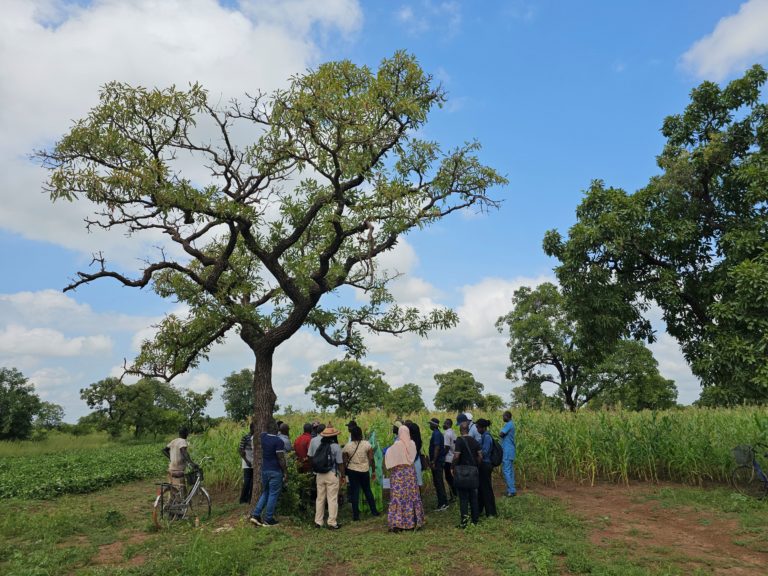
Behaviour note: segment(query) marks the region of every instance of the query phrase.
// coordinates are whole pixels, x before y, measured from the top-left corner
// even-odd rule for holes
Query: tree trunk
[[[253,502],[257,501],[261,493],[262,450],[261,449],[260,434],[266,431],[268,425],[273,419],[273,413],[276,400],[276,396],[273,390],[271,381],[272,371],[273,349],[256,352],[256,360],[254,370],[254,378],[252,386],[252,396],[254,400],[252,421],[254,425],[253,448]]]

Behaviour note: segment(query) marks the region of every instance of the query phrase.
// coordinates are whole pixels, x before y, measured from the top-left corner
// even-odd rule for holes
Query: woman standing
[[[409,428],[403,425],[398,428],[398,441],[388,448],[385,457],[385,465],[390,475],[390,499],[388,513],[388,529],[394,532],[419,528],[424,524],[424,514],[414,467],[414,462],[416,453],[416,445],[411,439]]]
[[[350,497],[353,513],[353,521],[360,521],[359,499],[361,489],[364,494],[370,510],[373,516],[379,516],[373,494],[371,490],[369,470],[371,469],[373,461],[373,449],[369,442],[363,439],[362,429],[357,426],[350,429],[351,439],[344,447],[343,454],[346,465],[347,475],[349,479]],[[375,471],[373,475],[375,481]]]

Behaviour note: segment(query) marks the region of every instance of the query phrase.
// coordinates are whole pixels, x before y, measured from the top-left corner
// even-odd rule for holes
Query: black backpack
[[[334,470],[335,460],[332,449],[332,444],[328,443],[321,443],[315,452],[311,459],[312,469],[314,473],[326,473]]]
[[[501,446],[498,440],[492,438],[492,442],[490,458],[492,466],[496,467],[502,464],[503,457],[503,451]]]

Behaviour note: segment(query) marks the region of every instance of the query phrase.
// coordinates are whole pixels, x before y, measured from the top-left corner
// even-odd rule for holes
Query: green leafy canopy
[[[305,325],[356,358],[365,353],[363,332],[426,335],[430,330],[454,327],[459,320],[452,310],[440,308],[428,311],[398,305],[386,287],[393,277],[375,265],[376,257],[393,248],[402,235],[435,223],[451,213],[471,208],[482,211],[499,205],[487,193],[507,180],[478,160],[479,143],[471,141],[448,150],[416,136],[433,108],[442,104],[446,96],[410,55],[399,51],[374,70],[345,61],[331,62],[292,78],[287,88],[220,104],[196,83],[188,89],[147,89],[113,81],[102,89],[99,104],[50,150],[37,153],[52,173],[47,188],[53,201],[87,198],[97,207],[87,226],[121,230],[133,236],[162,233],[172,246],[149,258],[135,278],[109,268],[103,254],[94,255],[95,271],[79,273],[66,290],[106,277],[132,287],[150,286],[161,296],[175,299],[189,310],[188,316],[169,315],[160,323],[156,336],[144,343],[129,372],[170,379],[197,365],[233,329],[255,354],[254,405],[272,406],[271,367],[273,351]],[[323,296],[347,286],[362,297],[360,306],[321,302]],[[208,179],[192,180],[183,174],[178,159],[208,167]],[[240,144],[243,133],[251,137],[248,144]]]

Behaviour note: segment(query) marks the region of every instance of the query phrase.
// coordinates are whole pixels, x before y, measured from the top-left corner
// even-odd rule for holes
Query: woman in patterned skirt
[[[413,463],[416,455],[416,445],[411,439],[409,428],[403,425],[398,428],[398,437],[394,444],[387,449],[385,457],[385,465],[390,475],[390,499],[388,511],[388,527],[390,531],[410,530],[421,527],[424,523],[424,514]]]

